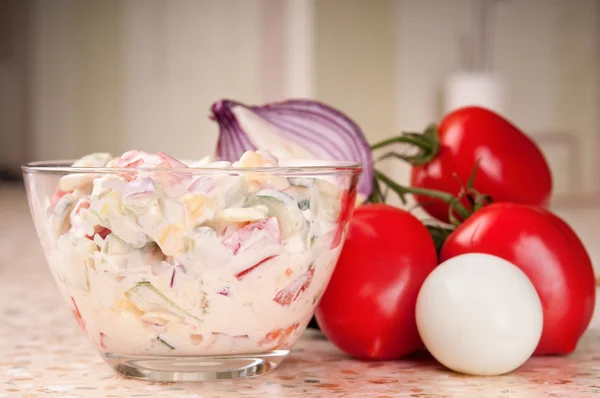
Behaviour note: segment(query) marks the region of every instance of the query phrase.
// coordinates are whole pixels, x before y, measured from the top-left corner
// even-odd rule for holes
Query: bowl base
[[[288,350],[275,350],[268,352],[256,354],[240,355],[204,356],[131,356],[107,353],[103,355],[104,360],[119,374],[131,378],[165,382],[188,382],[203,381],[226,380],[253,377],[265,374],[277,367],[288,354]]]

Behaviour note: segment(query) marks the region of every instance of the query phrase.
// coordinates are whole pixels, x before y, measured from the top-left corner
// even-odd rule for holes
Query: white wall
[[[132,148],[154,151],[163,150],[180,157],[197,158],[213,152],[218,126],[208,118],[210,105],[218,99],[228,98],[254,104],[283,99],[288,96],[312,96],[313,74],[312,1],[246,0],[117,0],[81,2],[76,0],[34,1],[33,73],[33,158],[73,158],[92,151],[120,152]]]
[[[27,30],[28,26],[27,19],[28,8],[26,3],[14,0],[4,2],[0,7],[0,169],[8,167],[11,172],[18,172],[19,168],[26,160],[26,148],[27,142],[24,132],[27,128],[26,104],[28,99],[27,94],[26,68],[28,64],[26,44],[28,34]]]
[[[82,2],[75,0],[56,0],[52,1],[36,0],[33,4],[32,29],[32,64],[31,99],[32,157],[38,159],[49,159],[72,158],[91,151],[115,151],[121,147],[121,138],[124,134],[122,86],[122,59],[120,49],[121,27],[119,16],[120,1],[116,0]]]
[[[136,0],[120,1],[34,0],[32,108],[35,158],[74,157],[93,150],[121,151],[135,146],[149,151],[166,150],[177,156],[195,157],[212,151],[218,127],[207,119],[210,103],[225,96],[254,104],[292,96],[314,97],[334,104],[360,122],[371,142],[402,130],[418,130],[440,117],[441,89],[447,77],[460,69],[459,38],[471,24],[471,0],[381,0],[374,2],[356,0],[281,1],[277,0]],[[507,116],[535,137],[550,157],[557,183],[557,191],[578,190],[591,193],[598,189],[600,130],[600,0],[510,0],[499,3],[493,49],[494,70],[507,80]],[[385,167],[406,181],[408,167],[395,163]]]
[[[395,38],[394,33],[394,14],[390,11],[394,10],[395,2],[391,0],[381,0],[374,2],[367,2],[360,0],[330,1],[316,1],[315,8],[315,38],[316,92],[318,99],[334,105],[348,114],[361,126],[368,138],[372,142],[388,137],[396,132],[394,112],[397,108],[395,98],[395,88],[393,83],[396,78],[396,71],[394,67]]]
[[[256,2],[236,1],[205,1],[181,0],[170,2],[153,0],[128,2],[125,14],[125,24],[128,28],[125,35],[125,53],[127,112],[127,126],[126,147],[155,151],[162,150],[181,157],[198,158],[212,151],[216,138],[216,124],[208,120],[210,104],[219,98],[230,98],[253,103],[262,101],[260,8]]]

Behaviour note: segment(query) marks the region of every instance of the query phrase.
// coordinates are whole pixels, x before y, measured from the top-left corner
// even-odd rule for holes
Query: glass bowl
[[[29,203],[37,232],[55,281],[83,331],[98,349],[104,359],[116,372],[130,377],[163,381],[195,381],[252,377],[273,370],[287,355],[306,327],[335,267],[344,240],[348,220],[355,204],[356,188],[361,172],[359,165],[337,163],[328,165],[301,167],[138,169],[71,167],[72,161],[33,162],[23,167]]]

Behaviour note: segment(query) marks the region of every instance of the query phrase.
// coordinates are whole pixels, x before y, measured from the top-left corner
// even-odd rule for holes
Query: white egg
[[[419,333],[427,349],[441,364],[457,372],[475,375],[497,375],[507,373],[519,367],[531,356],[541,337],[543,322],[542,305],[535,289],[527,276],[514,264],[495,256],[478,253],[470,253],[451,258],[438,266],[427,278],[419,292],[416,308],[416,319]]]

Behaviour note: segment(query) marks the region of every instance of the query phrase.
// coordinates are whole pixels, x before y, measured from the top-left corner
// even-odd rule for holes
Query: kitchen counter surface
[[[567,357],[551,357],[533,358],[517,371],[505,376],[487,378],[466,376],[447,371],[427,356],[392,362],[362,362],[351,359],[327,342],[321,334],[309,329],[281,366],[270,374],[254,379],[205,383],[168,384],[130,380],[118,376],[105,364],[77,326],[49,274],[33,229],[22,191],[0,187],[0,271],[0,397],[138,397],[142,396],[184,398],[235,397],[439,397],[600,397],[600,324],[598,315],[574,354]]]

